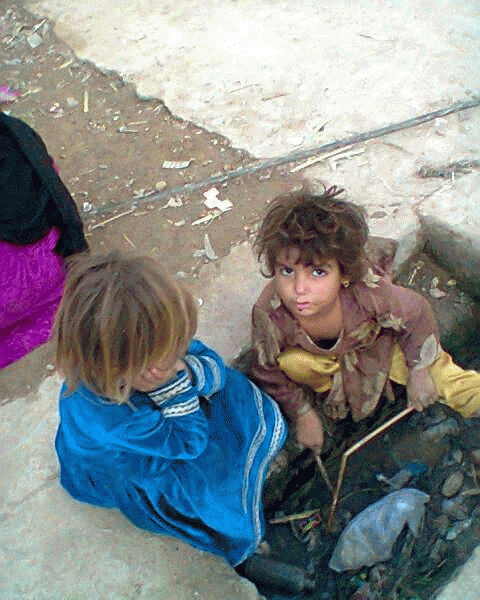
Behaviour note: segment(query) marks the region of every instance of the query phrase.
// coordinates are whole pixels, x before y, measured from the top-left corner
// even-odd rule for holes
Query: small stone
[[[459,448],[452,453],[452,457],[455,463],[460,464],[462,463],[463,459],[463,453]]]
[[[55,370],[55,366],[54,365],[49,363],[49,364],[46,365],[46,370],[50,371],[54,371]]]
[[[441,536],[445,535],[448,529],[449,525],[449,519],[447,515],[446,514],[442,514],[433,521],[433,525],[436,529],[437,530],[439,535]]]
[[[433,441],[437,442],[447,435],[458,435],[460,429],[458,424],[456,420],[452,417],[430,427],[421,433],[422,437],[425,441]]]
[[[445,515],[459,521],[464,520],[468,515],[468,510],[462,503],[462,498],[457,496],[458,497],[443,500],[442,505],[442,510]]]
[[[162,180],[155,183],[155,189],[159,192],[163,191],[167,186],[167,184],[166,182]]]
[[[439,538],[435,542],[429,555],[430,560],[437,564],[442,560],[448,548],[448,546],[445,541]]]
[[[463,484],[464,478],[464,474],[460,471],[455,471],[449,475],[444,482],[442,487],[441,492],[443,496],[449,498],[455,495],[459,491]]]
[[[458,522],[457,521],[447,533],[446,540],[450,541],[454,540],[464,531],[470,527],[473,521],[472,517]]]
[[[480,465],[480,449],[475,449],[471,451],[470,456],[471,459],[474,464]]]

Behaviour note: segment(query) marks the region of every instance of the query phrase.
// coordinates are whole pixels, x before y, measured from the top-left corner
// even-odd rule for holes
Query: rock
[[[426,441],[433,441],[437,442],[447,435],[456,435],[460,432],[460,428],[457,422],[454,418],[449,418],[437,424],[430,427],[422,432],[421,437]]]
[[[460,521],[465,519],[468,515],[468,510],[462,503],[462,499],[463,498],[459,497],[452,498],[443,500],[442,505],[442,510],[444,514],[456,520]]]
[[[452,457],[455,463],[460,464],[462,463],[463,459],[463,453],[459,448],[452,453]]]
[[[446,553],[448,549],[448,545],[443,539],[439,538],[435,542],[429,555],[430,560],[437,564],[442,560]]]
[[[442,514],[433,521],[433,525],[438,532],[439,535],[441,536],[445,535],[448,529],[449,525],[449,519],[447,515],[446,514]]]
[[[463,484],[464,478],[464,474],[460,471],[455,471],[447,477],[442,486],[441,492],[443,496],[449,498],[455,495],[459,491]]]
[[[470,454],[470,458],[473,463],[477,465],[480,465],[480,449],[473,449]]]
[[[446,538],[447,541],[451,541],[456,539],[461,533],[467,529],[472,525],[473,519],[469,518],[462,521],[457,522],[452,527],[447,533]]]

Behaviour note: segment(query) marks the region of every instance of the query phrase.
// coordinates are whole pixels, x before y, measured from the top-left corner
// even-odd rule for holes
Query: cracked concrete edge
[[[421,226],[425,239],[425,250],[444,268],[449,271],[457,282],[459,287],[469,294],[476,297],[480,297],[480,238],[472,237],[457,230],[430,214],[419,214]]]

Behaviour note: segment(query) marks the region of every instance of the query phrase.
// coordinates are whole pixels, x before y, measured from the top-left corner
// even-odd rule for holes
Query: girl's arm
[[[158,410],[144,405],[134,410],[118,425],[105,433],[104,442],[121,451],[152,458],[173,459],[192,459],[202,454],[208,442],[209,426],[205,413],[200,407],[198,395],[186,371],[182,369],[168,385],[147,394],[154,403],[158,406]]]
[[[272,322],[266,311],[258,306],[254,306],[252,314],[252,334],[253,360],[251,370],[252,377],[262,389],[272,396],[280,405],[287,418],[294,421],[300,416],[310,410],[311,406],[302,387],[288,377],[280,368],[277,362],[283,343],[283,335],[279,328]]]
[[[397,323],[399,330],[398,343],[405,357],[406,365],[408,369],[407,394],[409,406],[413,406],[416,410],[420,410],[432,404],[438,399],[433,380],[428,369],[439,355],[440,348],[438,324],[429,302],[421,295],[409,289],[391,284],[393,327]]]
[[[198,457],[204,450],[208,442],[209,426],[205,413],[200,407],[199,396],[208,397],[224,387],[226,372],[224,363],[218,354],[197,340],[193,339],[183,360],[187,367],[181,370],[167,384],[146,393],[160,410],[154,410],[150,407],[143,407],[134,412],[124,423],[107,434],[111,437],[111,443],[124,451],[156,457],[175,459],[186,459]]]
[[[405,357],[406,365],[409,370],[421,370],[429,367],[438,356],[440,348],[438,322],[429,303],[421,294],[398,285],[390,284],[391,307],[390,314],[386,314],[380,324],[384,326],[389,326],[398,331],[398,343]]]
[[[188,368],[193,385],[198,394],[207,398],[224,387],[226,374],[225,364],[219,355],[213,350],[198,340],[194,339],[190,344],[184,360]]]

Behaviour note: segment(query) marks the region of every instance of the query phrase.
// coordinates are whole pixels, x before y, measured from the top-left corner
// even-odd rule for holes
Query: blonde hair
[[[115,250],[107,255],[79,254],[68,260],[68,272],[62,301],[56,318],[55,333],[57,367],[65,377],[69,390],[73,390],[81,383],[96,393],[120,403],[127,401],[136,378],[144,368],[168,358],[183,356],[196,330],[197,322],[196,306],[192,295],[168,276],[152,257],[124,255]]]

